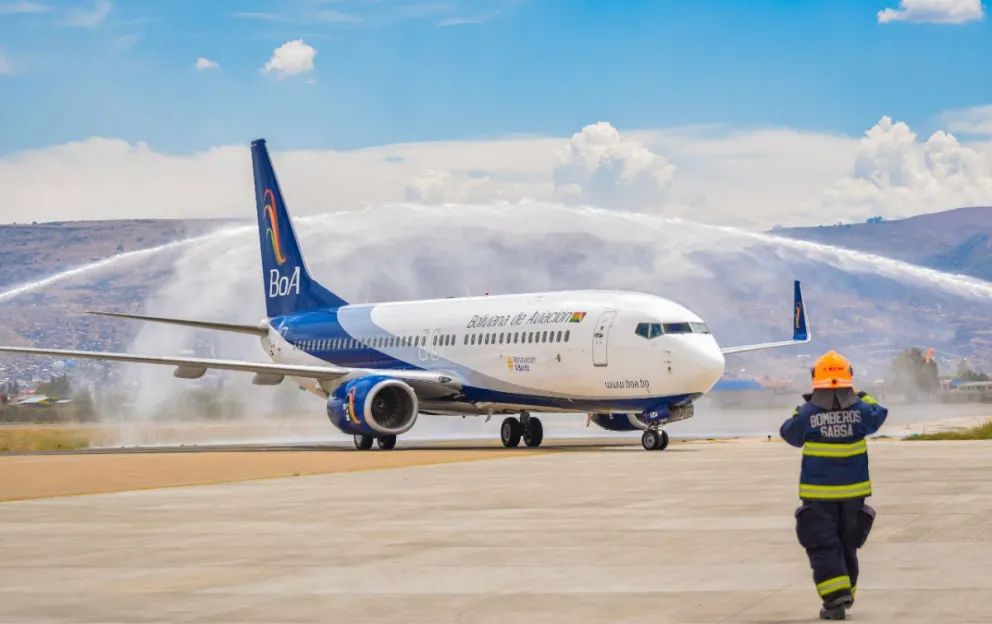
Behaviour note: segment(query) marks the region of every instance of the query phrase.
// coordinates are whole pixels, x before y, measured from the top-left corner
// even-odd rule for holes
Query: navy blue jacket
[[[799,491],[802,500],[842,500],[870,496],[871,492],[866,437],[876,432],[885,421],[888,411],[864,392],[855,395],[852,390],[815,390],[781,427],[780,436],[790,445],[803,448],[803,455]]]

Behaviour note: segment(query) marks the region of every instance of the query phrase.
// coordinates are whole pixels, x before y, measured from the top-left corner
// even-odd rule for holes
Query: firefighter
[[[854,602],[859,572],[857,551],[866,541],[876,513],[864,500],[871,494],[866,437],[876,432],[885,421],[888,411],[866,393],[855,390],[852,367],[847,359],[831,350],[819,358],[812,368],[812,392],[803,396],[805,401],[781,427],[780,435],[789,444],[803,449],[799,491],[801,505],[795,512],[797,536],[809,559],[817,592],[822,600],[820,618],[826,620],[843,620]]]

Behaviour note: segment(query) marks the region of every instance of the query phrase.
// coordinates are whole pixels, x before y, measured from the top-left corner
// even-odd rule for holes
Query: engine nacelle
[[[590,421],[602,428],[609,431],[626,431],[643,430],[647,429],[647,418],[642,414],[635,413],[623,414],[597,413],[590,416]]]
[[[332,424],[345,434],[378,436],[387,435],[398,435],[406,432],[412,428],[417,420],[419,405],[416,394],[407,383],[387,376],[372,375],[345,382],[336,388],[327,401],[327,414]]]

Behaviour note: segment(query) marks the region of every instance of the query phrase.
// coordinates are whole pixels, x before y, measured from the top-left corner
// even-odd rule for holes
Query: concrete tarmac
[[[661,453],[632,448],[576,450],[475,462],[0,503],[0,622],[335,622],[458,623],[817,622],[818,604],[808,564],[793,532],[800,455],[782,442],[677,443]],[[858,599],[848,619],[863,622],[988,622],[992,614],[992,444],[980,442],[910,442],[878,440],[870,443],[877,523],[863,554]]]

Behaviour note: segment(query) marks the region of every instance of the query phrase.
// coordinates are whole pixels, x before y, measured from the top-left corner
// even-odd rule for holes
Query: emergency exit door
[[[617,314],[617,310],[606,310],[599,317],[594,328],[592,353],[594,366],[608,366],[608,341],[610,329]]]

